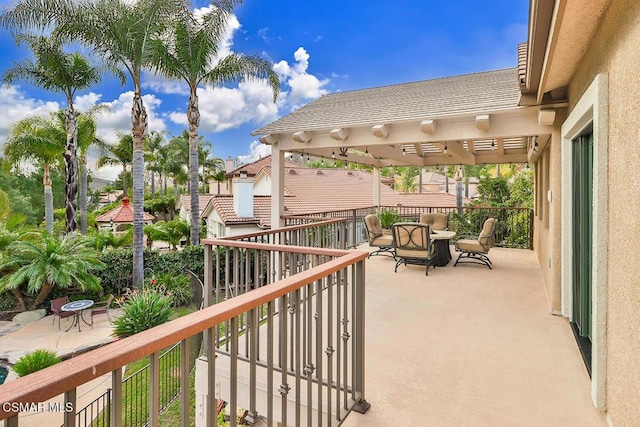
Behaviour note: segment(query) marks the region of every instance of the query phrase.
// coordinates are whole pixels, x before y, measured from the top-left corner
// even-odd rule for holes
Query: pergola
[[[567,105],[551,103],[533,106],[522,106],[523,71],[518,68],[499,70],[326,95],[253,132],[261,142],[272,146],[272,227],[281,224],[280,216],[284,213],[284,154],[288,152],[347,161],[373,166],[377,184],[374,190],[374,203],[379,204],[379,176],[381,167],[392,166],[466,165],[534,162],[550,138],[556,109]],[[521,68],[525,62],[521,57]]]

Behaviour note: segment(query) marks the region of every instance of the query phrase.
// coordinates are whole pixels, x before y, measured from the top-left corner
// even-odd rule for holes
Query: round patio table
[[[434,230],[429,237],[434,241],[435,252],[432,265],[441,267],[445,266],[449,263],[452,258],[450,247],[450,240],[456,236],[456,233],[452,231]]]
[[[66,312],[74,312],[74,320],[71,326],[67,330],[67,332],[74,326],[77,324],[79,332],[81,331],[81,327],[80,320],[82,320],[85,324],[90,325],[83,317],[82,314],[83,310],[87,309],[94,305],[94,300],[79,300],[64,304],[60,309]]]

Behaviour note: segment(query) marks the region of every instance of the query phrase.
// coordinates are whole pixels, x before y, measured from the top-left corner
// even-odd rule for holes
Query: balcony
[[[495,248],[490,253],[495,269],[471,265],[439,267],[425,276],[423,267],[401,266],[395,274],[393,259],[380,256],[365,260],[364,252],[344,250],[347,225],[343,218],[314,224],[207,242],[205,254],[207,301],[214,306],[65,362],[64,369],[52,367],[0,387],[0,402],[40,402],[63,393],[65,401],[75,404],[76,388],[100,375],[111,372],[113,394],[112,419],[121,419],[122,366],[145,356],[151,358],[149,425],[158,425],[158,359],[163,348],[183,342],[181,397],[189,395],[187,339],[204,331],[206,343],[201,365],[209,371],[196,386],[196,406],[181,398],[183,422],[200,415],[202,425],[214,425],[215,396],[227,400],[231,414],[246,408],[249,420],[268,425],[328,425],[363,426],[428,425],[605,425],[601,415],[591,404],[588,377],[566,320],[549,314],[540,272],[532,250]],[[2,406],[0,416],[8,426],[18,426],[20,420],[11,407]],[[76,425],[75,410],[67,414],[52,414],[54,424]]]

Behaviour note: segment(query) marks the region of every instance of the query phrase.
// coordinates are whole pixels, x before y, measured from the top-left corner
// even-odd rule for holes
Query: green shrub
[[[140,291],[133,291],[124,297],[124,302],[121,303],[122,315],[113,321],[114,325],[113,335],[120,338],[127,337],[167,322],[172,314],[173,299],[170,295],[166,295],[166,290],[162,289],[147,289]]]
[[[193,291],[191,285],[191,278],[183,274],[161,273],[145,279],[145,289],[156,290],[160,292],[164,292],[172,297],[174,306],[176,307],[190,304],[193,296]]]
[[[6,291],[2,291],[4,292],[0,292],[0,311],[9,311],[13,309],[16,303],[16,300],[12,292]]]
[[[12,368],[15,373],[20,377],[22,377],[58,363],[62,360],[53,352],[45,349],[40,349],[26,354],[20,358]]]
[[[394,210],[388,209],[382,209],[379,214],[379,216],[382,228],[390,229],[393,224],[402,220],[401,216]]]

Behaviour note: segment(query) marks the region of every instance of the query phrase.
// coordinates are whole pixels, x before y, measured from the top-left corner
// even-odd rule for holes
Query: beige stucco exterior
[[[564,216],[559,196],[564,197],[565,204],[570,201],[565,180],[570,179],[570,161],[566,160],[568,150],[562,146],[569,141],[561,135],[575,124],[580,109],[591,106],[589,98],[595,98],[592,119],[605,127],[595,133],[594,199],[601,202],[594,206],[594,279],[594,324],[596,328],[593,353],[594,365],[592,396],[596,406],[606,410],[609,423],[616,426],[636,425],[640,419],[640,299],[640,263],[636,259],[636,236],[640,228],[640,182],[637,177],[637,165],[640,161],[640,106],[640,54],[640,3],[636,0],[612,0],[604,12],[585,51],[569,80],[566,93],[569,105],[556,119],[552,139],[536,163],[536,208],[534,245],[544,279],[551,312],[570,317],[571,298],[566,283],[571,265],[566,256],[569,241],[566,209]],[[553,60],[557,63],[562,59],[554,55]],[[606,225],[604,232],[597,228]],[[547,199],[551,190],[551,202]]]

